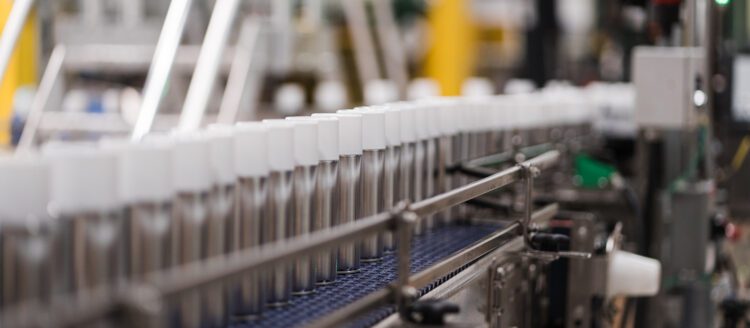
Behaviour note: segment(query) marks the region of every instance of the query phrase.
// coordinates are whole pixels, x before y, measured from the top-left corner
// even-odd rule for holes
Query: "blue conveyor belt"
[[[234,323],[230,328],[275,327],[289,327],[302,326],[333,312],[387,285],[396,279],[396,254],[387,254],[382,261],[371,263],[363,263],[361,273],[339,276],[335,284],[319,287],[314,294],[294,297],[292,303],[284,307],[275,309],[267,309],[261,318],[250,322]],[[499,225],[458,225],[438,228],[424,235],[415,238],[413,244],[411,269],[413,273],[423,270],[452,254],[481,239],[499,228]],[[391,305],[376,310],[356,320],[352,325],[359,327],[367,327],[371,325],[393,313],[395,309]],[[421,295],[436,287],[441,282],[436,282],[419,292]]]

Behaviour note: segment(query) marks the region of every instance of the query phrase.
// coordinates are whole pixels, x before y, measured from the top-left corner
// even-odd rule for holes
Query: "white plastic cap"
[[[290,114],[294,114],[302,111],[305,105],[305,95],[304,90],[300,85],[293,83],[286,83],[279,87],[274,95],[274,104],[276,109],[281,113],[289,115]]]
[[[418,78],[411,81],[408,86],[407,95],[408,100],[415,100],[426,99],[440,96],[440,86],[435,80],[427,78]]]
[[[416,132],[415,127],[417,123],[416,118],[416,111],[413,105],[405,103],[399,103],[396,108],[399,110],[400,116],[400,124],[401,138],[402,142],[407,143],[415,142],[418,140]]]
[[[0,157],[0,205],[0,223],[9,222],[25,223],[29,220],[36,220],[43,219],[49,216],[47,211],[50,200],[50,168],[47,162],[35,155],[26,154],[22,156],[10,157]]]
[[[330,114],[322,113],[313,114],[313,117],[334,117],[338,119],[339,127],[339,155],[362,155],[362,116],[358,114],[350,114],[332,113]]]
[[[294,126],[292,122],[279,119],[273,120],[263,120],[263,122],[268,128],[268,160],[270,171],[290,171],[294,169],[295,162],[294,157]]]
[[[295,165],[300,166],[308,166],[317,165],[319,161],[318,146],[318,122],[310,120],[305,121],[301,120],[295,120],[288,118],[286,120],[294,124],[294,155]]]
[[[456,108],[458,105],[458,101],[452,99],[444,101],[439,107],[439,111],[437,116],[439,116],[439,130],[442,135],[452,135],[457,133],[458,128],[457,117],[458,109]]]
[[[317,147],[320,160],[332,161],[339,159],[339,122],[338,118],[334,117],[308,116],[293,116],[285,118],[288,120],[313,120],[318,122],[318,143]]]
[[[384,106],[376,107],[378,109],[384,111],[385,119],[385,130],[386,144],[389,146],[398,146],[402,143],[401,136],[401,129],[400,124],[401,120],[400,116],[400,112],[398,109],[394,108],[389,105]]]
[[[461,90],[461,95],[468,97],[483,97],[490,96],[494,94],[494,87],[492,83],[489,79],[478,77],[473,77],[465,80],[462,85]]]
[[[94,143],[73,143],[53,142],[43,147],[43,154],[49,160],[51,167],[51,197],[50,208],[54,214],[74,214],[84,212],[104,212],[117,209],[121,204],[118,194],[117,177],[117,161],[114,152],[97,148]]]
[[[367,107],[368,108],[358,108],[350,111],[362,115],[362,130],[363,138],[362,136],[363,148],[365,150],[371,150],[384,149],[386,145],[385,111],[384,111]]]
[[[175,187],[178,192],[200,192],[210,189],[214,182],[211,161],[211,153],[208,139],[205,135],[194,133],[175,133],[170,136],[174,142],[173,157],[172,161],[173,167],[172,174]]]
[[[327,81],[324,81],[318,84],[315,90],[315,103],[317,108],[323,111],[332,112],[345,107],[347,103],[347,92],[345,86],[340,81],[334,80]]]
[[[623,251],[615,250],[609,257],[607,289],[606,293],[608,297],[617,296],[653,296],[658,292],[660,284],[661,274],[661,265],[659,261],[654,259]]]
[[[231,125],[215,124],[211,124],[205,134],[209,140],[209,144],[211,161],[211,167],[213,172],[214,182],[220,185],[227,185],[236,184],[237,176],[234,166],[234,130]]]
[[[389,80],[377,79],[368,81],[365,83],[364,92],[364,100],[367,105],[373,105],[382,104],[395,101],[398,99],[398,89],[394,82]]]
[[[171,200],[174,195],[174,188],[172,178],[172,144],[167,138],[148,138],[136,143],[126,139],[103,139],[99,142],[102,148],[114,151],[118,159],[118,186],[121,199],[126,203],[131,204],[141,202],[159,202]]]
[[[414,127],[417,139],[422,140],[429,138],[429,133],[428,126],[430,122],[428,108],[425,103],[419,103],[414,106],[415,118],[415,122]]]
[[[439,111],[441,102],[439,98],[433,98],[429,100],[425,100],[425,110],[427,117],[426,125],[428,138],[435,138],[441,135],[440,122],[440,115]]]
[[[259,122],[242,122],[235,125],[234,144],[234,168],[237,175],[241,177],[260,177],[265,176],[269,173],[268,146],[268,130],[267,126]]]

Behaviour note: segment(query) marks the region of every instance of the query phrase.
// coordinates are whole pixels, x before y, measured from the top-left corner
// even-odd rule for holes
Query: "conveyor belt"
[[[345,306],[387,285],[396,279],[396,254],[387,254],[382,261],[373,263],[363,263],[361,273],[350,275],[340,275],[336,283],[329,286],[319,287],[314,294],[295,297],[292,303],[284,307],[276,309],[267,309],[260,319],[250,322],[235,323],[229,327],[234,328],[269,327],[287,327],[302,326]],[[418,272],[427,268],[442,259],[477,241],[500,228],[500,225],[451,226],[439,228],[423,236],[414,238],[412,253],[412,273]],[[370,326],[394,312],[394,307],[388,306],[374,311],[358,319],[352,326],[365,327]],[[420,291],[421,295],[436,287],[443,281],[439,281]]]

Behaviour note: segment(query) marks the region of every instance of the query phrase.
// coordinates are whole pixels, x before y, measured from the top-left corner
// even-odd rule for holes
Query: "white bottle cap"
[[[305,121],[286,118],[286,120],[294,124],[294,155],[295,165],[300,166],[308,166],[317,165],[319,161],[318,146],[318,122],[310,120]]]
[[[274,95],[274,105],[278,112],[288,115],[299,113],[304,109],[305,103],[305,95],[304,90],[300,85],[293,83],[286,83],[279,87]]]
[[[418,100],[431,98],[440,96],[440,86],[435,80],[427,78],[418,78],[411,81],[408,86],[407,95],[408,100]]]
[[[345,86],[340,82],[336,80],[330,80],[321,82],[320,81],[315,90],[315,103],[317,108],[322,111],[333,112],[346,106],[347,102],[347,92]]]
[[[334,117],[338,119],[339,125],[339,155],[362,155],[362,116],[358,114],[324,113],[319,113],[317,114],[313,114],[313,117]]]
[[[117,161],[114,152],[97,148],[94,143],[73,143],[53,142],[43,147],[43,154],[49,160],[51,168],[51,199],[50,208],[53,214],[75,214],[85,212],[103,212],[115,210],[121,205],[117,183]]]
[[[47,162],[35,154],[25,154],[13,157],[9,156],[0,157],[0,205],[0,223],[6,222],[23,224],[33,220],[38,220],[50,217],[47,210],[50,200],[50,168]]]
[[[606,293],[608,297],[617,296],[653,296],[658,292],[660,284],[661,274],[661,265],[659,261],[654,259],[623,251],[616,250],[609,255],[609,262],[607,276],[607,289]]]
[[[373,150],[384,149],[386,145],[385,118],[385,112],[381,110],[370,108],[362,108],[358,108],[350,111],[362,115],[362,130],[363,138],[362,136],[363,148],[365,150]]]
[[[428,117],[429,113],[428,108],[424,103],[418,103],[414,105],[415,115],[415,123],[414,127],[416,134],[417,140],[423,140],[429,138],[428,127],[430,121]]]
[[[441,135],[440,122],[440,110],[441,100],[438,98],[433,98],[427,101],[426,107],[427,117],[427,132],[429,138],[436,138]]]
[[[210,189],[214,182],[211,161],[211,152],[208,138],[204,135],[199,133],[186,133],[178,132],[172,134],[171,138],[174,142],[172,162],[173,166],[172,174],[175,187],[178,192],[201,192]]]
[[[234,130],[231,125],[215,124],[210,125],[205,133],[209,140],[209,144],[212,170],[215,183],[221,185],[231,185],[236,183],[237,175],[234,166]]]
[[[477,77],[473,77],[465,80],[461,87],[461,95],[468,97],[483,97],[490,96],[494,94],[494,87],[492,83],[489,79],[485,78]]]
[[[294,169],[295,162],[294,157],[294,126],[292,122],[287,121],[280,119],[264,120],[262,121],[268,128],[268,153],[269,167],[271,171],[290,171]]]
[[[288,120],[313,120],[318,122],[318,143],[317,147],[320,160],[330,161],[339,160],[339,122],[338,118],[334,117],[308,116],[293,116],[285,118]]]
[[[376,108],[384,111],[385,119],[385,130],[386,144],[389,146],[399,146],[401,142],[400,111],[397,109],[389,105],[384,105]]]
[[[199,133],[187,133],[177,132],[169,135],[174,142],[174,148],[172,152],[172,178],[177,192],[201,192],[210,189],[214,182],[213,175],[211,168],[211,152],[208,139],[206,136]]]
[[[268,150],[268,130],[267,126],[260,122],[242,122],[235,125],[234,144],[234,168],[237,175],[241,177],[260,177],[268,175],[269,171]]]
[[[416,132],[415,127],[417,123],[416,118],[416,111],[414,105],[405,103],[400,103],[394,106],[399,110],[400,116],[400,130],[401,138],[402,142],[407,143],[415,142],[418,140]]]
[[[456,134],[458,129],[457,119],[458,108],[459,102],[452,98],[451,100],[443,102],[439,107],[439,130],[442,135],[451,135]]]
[[[364,100],[367,105],[373,105],[382,104],[395,101],[398,99],[398,90],[396,85],[390,80],[377,79],[368,81],[365,83],[364,92]]]
[[[174,188],[172,178],[172,145],[168,138],[148,138],[138,142],[133,142],[128,139],[103,139],[99,142],[102,148],[113,150],[118,158],[118,186],[121,199],[128,204],[143,202],[161,202],[171,200],[174,196]]]

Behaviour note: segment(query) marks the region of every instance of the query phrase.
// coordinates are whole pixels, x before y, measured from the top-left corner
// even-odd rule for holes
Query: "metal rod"
[[[307,327],[312,328],[341,327],[346,321],[351,320],[381,306],[386,305],[393,299],[393,290],[390,288],[382,288],[365,296],[358,300],[351,303],[343,308],[328,315],[314,322]]]
[[[21,33],[34,3],[34,0],[15,0],[12,7],[7,20],[3,28],[2,34],[0,38],[0,82],[4,79],[6,73],[19,37]]]
[[[403,99],[405,95],[404,92],[408,82],[408,71],[405,56],[406,52],[404,49],[397,23],[395,21],[395,17],[391,2],[387,1],[372,1],[374,16],[377,21],[376,25],[377,33],[381,47],[385,69],[390,80],[394,81],[401,93],[399,98]]]
[[[220,65],[227,41],[238,10],[240,0],[217,0],[205,35],[194,73],[189,86],[180,118],[178,129],[184,131],[190,131],[198,129],[201,125],[210,98],[214,88]]]
[[[56,83],[61,72],[66,54],[65,46],[61,45],[57,45],[53,50],[39,86],[39,90],[35,95],[17,147],[18,152],[30,150],[34,145],[34,140],[42,118],[44,110],[54,90]]]
[[[230,258],[222,258],[210,259],[202,263],[197,263],[173,270],[169,272],[157,274],[147,279],[154,286],[166,297],[173,296],[209,285],[219,280],[235,278],[242,275],[248,270],[253,268],[270,267],[279,263],[285,263],[297,258],[314,254],[341,244],[353,242],[373,233],[386,230],[393,226],[393,218],[391,213],[381,213],[374,216],[333,227],[327,230],[313,232],[306,238],[301,238],[284,241],[279,241],[268,244],[258,250],[245,250]]]
[[[364,1],[360,0],[349,0],[341,2],[346,20],[351,32],[351,36],[354,46],[357,70],[361,85],[363,89],[368,81],[379,79],[378,64],[375,54],[374,45],[371,34],[368,28],[368,21]]]
[[[186,23],[187,17],[193,0],[172,0],[169,7],[159,38],[154,55],[145,84],[143,94],[143,99],[137,120],[131,135],[132,139],[137,140],[147,134],[151,129],[155,117],[166,93],[169,78]]]
[[[232,124],[237,120],[240,110],[243,109],[250,113],[246,119],[250,120],[256,120],[255,113],[257,109],[257,103],[261,85],[262,72],[260,68],[265,67],[265,54],[259,49],[263,41],[261,24],[255,19],[249,18],[244,20],[240,29],[238,40],[233,59],[227,80],[227,85],[222,100],[217,118],[218,123]]]

